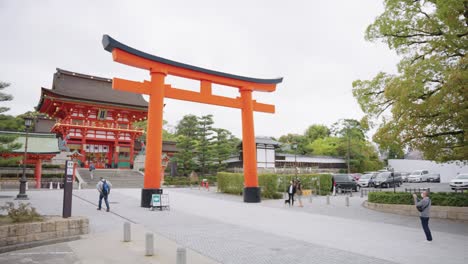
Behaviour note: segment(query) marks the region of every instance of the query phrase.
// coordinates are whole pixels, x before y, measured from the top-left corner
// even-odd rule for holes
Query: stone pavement
[[[398,219],[402,216],[373,212],[361,207],[359,197],[352,197],[350,207],[344,207],[344,197],[333,197],[331,206],[326,206],[323,198],[313,200],[312,204],[304,200],[305,208],[285,208],[281,200],[264,201],[260,204],[243,204],[240,197],[188,189],[165,189],[170,195],[171,211],[151,211],[139,207],[140,189],[114,189],[111,194],[111,213],[95,210],[97,195],[94,190],[74,190],[73,215],[84,215],[90,218],[90,235],[82,240],[65,243],[72,251],[79,262],[69,263],[100,263],[98,262],[86,262],[85,255],[94,255],[93,260],[100,259],[99,250],[105,243],[115,243],[116,250],[109,248],[113,254],[130,254],[141,255],[141,247],[116,249],[120,246],[125,248],[125,243],[120,242],[122,224],[126,219],[133,222],[136,229],[149,230],[165,240],[155,247],[174,255],[176,243],[192,250],[189,255],[197,255],[191,263],[208,263],[217,261],[223,263],[416,263],[465,263],[464,259],[468,256],[467,224],[447,221],[434,227],[434,243],[423,243],[424,237],[417,218],[405,218],[401,221],[388,219]],[[61,211],[62,191],[30,191],[31,202],[41,213],[58,215]],[[163,245],[172,244],[171,249],[164,249]],[[449,227],[450,232],[445,232],[444,227]],[[81,243],[82,249],[74,243]],[[14,256],[6,256],[8,260]]]

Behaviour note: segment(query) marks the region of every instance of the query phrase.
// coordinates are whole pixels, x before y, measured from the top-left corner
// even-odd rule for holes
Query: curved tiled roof
[[[121,106],[127,106],[141,108],[148,108],[148,102],[146,102],[141,94],[139,94],[122,91],[112,89],[112,81],[111,79],[88,75],[68,71],[57,68],[57,71],[54,75],[52,89],[42,89],[54,94],[66,97],[85,101],[115,104]]]

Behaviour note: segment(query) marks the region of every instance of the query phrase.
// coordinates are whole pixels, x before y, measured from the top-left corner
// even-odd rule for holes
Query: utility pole
[[[349,130],[349,126],[347,129],[347,173],[350,174],[350,141]]]

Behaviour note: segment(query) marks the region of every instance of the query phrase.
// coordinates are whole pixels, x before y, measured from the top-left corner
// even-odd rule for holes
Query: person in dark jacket
[[[426,240],[427,242],[431,242],[433,240],[431,232],[429,228],[429,222],[431,205],[431,201],[428,195],[428,191],[423,191],[421,194],[422,199],[418,199],[416,194],[413,194],[416,206],[422,209],[422,211],[420,211],[420,218],[423,229],[426,236]]]
[[[107,209],[106,211],[109,212],[110,210],[108,199],[112,185],[110,182],[105,179],[101,177],[99,182],[97,183],[96,187],[99,193],[99,201],[97,210],[101,210],[102,200],[103,199],[104,199]]]
[[[287,190],[289,203],[290,205],[294,206],[294,195],[296,192],[296,187],[294,182],[292,181],[290,181],[290,184]]]

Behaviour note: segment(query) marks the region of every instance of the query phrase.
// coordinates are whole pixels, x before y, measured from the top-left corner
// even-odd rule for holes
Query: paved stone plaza
[[[350,207],[346,207],[344,196],[331,197],[331,205],[326,205],[325,198],[304,199],[304,208],[286,208],[281,200],[268,200],[258,204],[245,204],[240,197],[188,188],[184,189],[165,189],[170,195],[171,211],[151,211],[139,207],[140,189],[114,189],[110,195],[111,213],[96,210],[97,194],[95,190],[74,190],[73,215],[87,216],[90,220],[90,233],[81,240],[2,254],[0,258],[1,263],[21,263],[28,259],[32,263],[59,263],[60,258],[66,257],[69,263],[130,263],[125,261],[131,259],[144,263],[170,263],[175,261],[175,247],[180,246],[188,247],[188,263],[414,263],[464,263],[468,255],[468,223],[432,219],[430,225],[433,231],[434,243],[424,243],[424,236],[418,218],[381,213],[365,209],[361,205],[365,199],[356,195],[350,199]],[[42,214],[60,215],[62,208],[62,190],[29,191],[30,201]],[[155,233],[158,258],[144,257],[143,234],[149,231]],[[133,223],[133,237],[135,241],[129,244],[121,242],[122,225],[126,220]],[[15,192],[1,192],[2,196],[15,196]],[[13,198],[0,198],[1,203]]]

